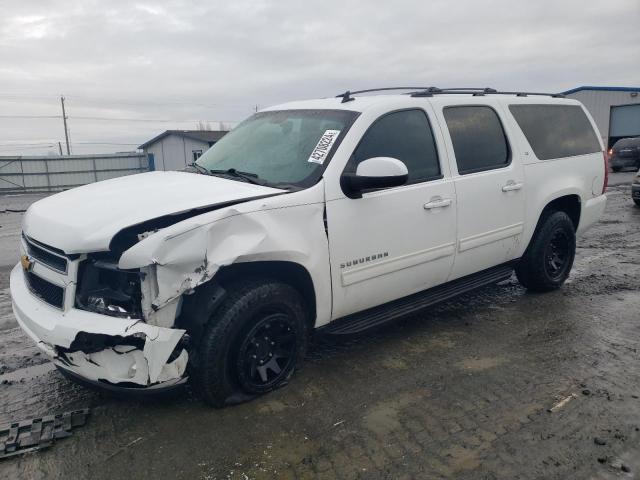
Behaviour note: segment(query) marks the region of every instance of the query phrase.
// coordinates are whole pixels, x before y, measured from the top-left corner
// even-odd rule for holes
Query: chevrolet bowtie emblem
[[[35,263],[31,261],[27,255],[22,255],[20,261],[21,264],[24,271],[27,272],[31,270],[34,264]]]

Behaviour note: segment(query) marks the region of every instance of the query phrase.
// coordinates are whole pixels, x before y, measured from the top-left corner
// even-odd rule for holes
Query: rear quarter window
[[[543,160],[575,156],[599,152],[601,148],[596,134],[583,109],[577,105],[510,105],[509,109],[517,122],[538,159]]]

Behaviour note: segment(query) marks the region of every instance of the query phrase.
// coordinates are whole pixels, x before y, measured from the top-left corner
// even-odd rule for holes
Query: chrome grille
[[[32,272],[26,270],[25,275],[26,281],[29,289],[32,293],[43,301],[57,308],[62,309],[64,304],[64,288],[54,284],[38,276]]]
[[[61,273],[67,273],[68,261],[66,258],[47,249],[45,245],[39,243],[23,234],[23,236],[27,249],[27,253],[34,259]]]

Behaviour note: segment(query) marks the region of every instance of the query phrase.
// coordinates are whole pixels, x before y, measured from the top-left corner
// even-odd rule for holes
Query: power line
[[[184,120],[174,119],[159,119],[137,118],[96,117],[90,116],[67,116],[66,119],[97,121],[122,121],[137,122],[160,123],[196,123],[201,121],[213,123],[221,122],[226,123],[233,123],[239,120],[212,120],[208,119],[204,120],[200,119],[199,120],[189,119]],[[52,115],[48,116],[42,115],[0,115],[0,118],[17,119],[59,119],[63,118],[62,115]]]
[[[73,95],[69,96],[67,95],[64,99],[76,101],[80,100],[89,103],[107,103],[122,105],[154,105],[158,106],[167,105],[172,105],[176,106],[185,105],[196,106],[208,108],[235,108],[250,109],[246,104],[229,104],[207,103],[176,99],[172,101],[142,100],[135,100],[112,98],[105,98],[97,100],[90,97]],[[26,98],[41,99],[48,99],[52,101],[58,101],[56,96],[35,95],[15,93],[0,92],[0,98],[22,100]]]
[[[29,119],[59,119],[63,117],[60,115],[0,115],[0,118],[7,118],[16,119],[20,118]]]
[[[51,140],[53,141],[43,142],[23,143],[14,143],[10,142],[6,143],[0,143],[0,147],[5,146],[5,147],[18,146],[30,146],[47,145],[51,145],[49,144],[57,142],[53,140]]]
[[[174,119],[158,119],[136,118],[128,118],[106,117],[73,116],[69,119],[80,120],[112,121],[148,122],[150,123],[154,122],[159,123],[196,123],[201,121],[206,122],[214,122],[212,123],[221,122],[235,122],[238,120],[211,120],[207,119],[203,120],[201,119],[197,120],[191,119],[182,120]]]
[[[84,142],[72,142],[72,146],[73,144],[90,145],[109,145],[124,146],[139,145],[139,143],[127,143],[107,142],[86,142],[82,141]]]
[[[20,151],[27,150],[42,149],[51,148],[57,145],[53,143],[50,144],[36,146],[24,147],[0,148],[0,151]]]

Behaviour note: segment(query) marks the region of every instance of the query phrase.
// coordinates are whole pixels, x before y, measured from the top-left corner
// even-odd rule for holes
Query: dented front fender
[[[309,271],[316,291],[317,319],[322,324],[330,319],[330,287],[328,243],[324,225],[324,198],[322,184],[308,190],[236,205],[188,219],[149,235],[122,254],[118,266],[123,269],[151,268],[155,271],[146,278],[153,278],[151,308],[156,312],[213,278],[220,268],[238,262],[265,261],[286,261],[300,264]]]

